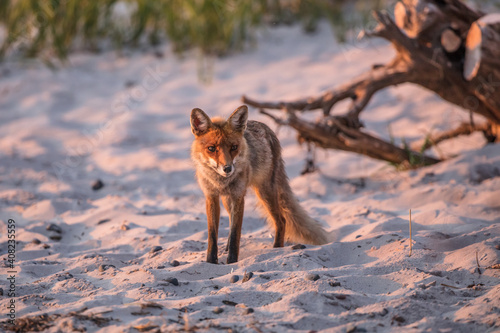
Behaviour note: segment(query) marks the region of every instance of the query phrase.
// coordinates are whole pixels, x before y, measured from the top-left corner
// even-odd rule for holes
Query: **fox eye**
[[[232,145],[231,150],[232,151],[234,151],[238,149],[238,145]]]
[[[209,146],[207,149],[211,152],[215,152],[216,150],[215,146]]]

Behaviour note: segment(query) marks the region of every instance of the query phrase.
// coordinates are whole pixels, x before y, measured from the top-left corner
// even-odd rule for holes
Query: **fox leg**
[[[232,198],[228,196],[223,196],[222,201],[230,216],[230,229],[227,246],[228,250],[227,264],[233,263],[238,261],[239,249],[240,245],[241,231],[243,219],[244,209],[244,196],[237,198]]]
[[[218,262],[217,242],[218,238],[218,233],[220,213],[220,209],[219,196],[214,194],[213,196],[207,196],[206,199],[207,225],[208,223],[208,239],[207,258],[207,262],[217,264]]]
[[[231,227],[232,222],[231,209],[232,202],[231,204],[231,198],[228,196],[223,196],[221,197],[224,208],[225,208],[229,215],[229,224]],[[230,238],[228,237],[225,250],[227,252],[229,249],[229,240]]]
[[[261,203],[267,211],[268,215],[273,222],[275,226],[275,237],[273,247],[284,247],[285,229],[286,222],[281,213],[279,205],[279,195],[277,191],[274,186],[270,188],[263,185],[254,189]]]

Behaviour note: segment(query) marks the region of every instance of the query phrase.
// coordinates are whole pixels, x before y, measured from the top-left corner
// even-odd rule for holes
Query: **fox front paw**
[[[236,263],[238,260],[238,256],[231,253],[229,253],[227,260],[227,264],[229,264]]]
[[[207,255],[207,260],[205,260],[209,263],[214,264],[218,264],[218,260],[217,256],[209,255]]]

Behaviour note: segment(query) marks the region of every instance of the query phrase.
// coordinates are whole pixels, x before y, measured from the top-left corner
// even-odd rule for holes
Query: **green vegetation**
[[[342,40],[349,29],[361,26],[367,19],[369,11],[387,5],[392,1],[384,0],[371,1],[367,0],[349,1],[319,0],[63,0],[0,0],[0,25],[7,34],[0,38],[0,58],[12,51],[28,57],[37,57],[51,63],[54,59],[64,60],[72,50],[79,49],[98,51],[112,44],[115,48],[132,47],[148,43],[154,45],[169,40],[174,50],[178,53],[195,48],[200,50],[203,55],[218,56],[242,49],[253,42],[255,27],[283,24],[301,23],[307,32],[314,32],[320,19],[328,19],[335,27],[337,37]]]

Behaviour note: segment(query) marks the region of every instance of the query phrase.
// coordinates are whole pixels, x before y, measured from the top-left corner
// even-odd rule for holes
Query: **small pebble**
[[[102,219],[97,222],[98,225],[106,223],[112,220],[108,218],[105,219]]]
[[[51,231],[53,231],[60,234],[61,232],[62,234],[62,229],[57,225],[52,223],[48,226],[47,226],[46,230]]]
[[[305,249],[306,247],[305,245],[301,244],[296,244],[292,246],[293,251],[294,250]]]
[[[389,311],[385,308],[383,308],[379,313],[379,315],[383,316],[387,315]]]
[[[125,87],[128,88],[130,88],[136,85],[136,82],[132,80],[127,80],[125,83]]]
[[[335,299],[336,298],[340,300],[344,300],[346,299],[346,295],[340,294],[339,295],[335,295]]]
[[[174,285],[175,286],[179,286],[179,282],[178,282],[177,278],[171,277],[167,278],[164,281],[168,282]]]
[[[247,308],[242,312],[245,314],[249,314],[254,313],[254,309],[252,308]]]
[[[99,179],[97,179],[92,185],[92,187],[91,185],[92,190],[96,191],[99,190],[104,187],[104,183]]]
[[[224,302],[222,303],[230,306],[235,306],[239,304],[237,303],[232,301],[226,300],[221,301]]]
[[[441,271],[432,271],[430,272],[428,273],[430,274],[438,277],[442,277],[443,275]]]
[[[396,322],[402,323],[406,321],[406,319],[400,316],[397,315],[392,318],[393,321],[398,321]]]
[[[244,283],[250,280],[253,276],[254,275],[253,272],[245,272],[242,282],[243,283]]]
[[[160,246],[153,246],[155,247],[151,248],[150,253],[154,253],[162,250],[163,248]]]
[[[38,239],[36,238],[32,240],[32,243],[37,245],[41,244],[41,241]]]
[[[171,266],[176,267],[180,265],[179,261],[175,260],[173,260],[170,264]]]
[[[45,250],[46,249],[50,248],[50,245],[46,244],[42,244],[44,245],[42,246]]]
[[[217,308],[214,308],[213,313],[218,314],[222,313],[224,311],[223,308],[219,307],[215,307]]]
[[[307,274],[305,278],[308,280],[312,281],[316,281],[321,278],[320,277],[318,274],[317,274]]]
[[[500,244],[496,244],[498,245],[495,245],[495,249],[498,250],[500,250]]]
[[[53,235],[49,237],[50,239],[56,241],[60,241],[62,238],[62,236],[60,235]]]
[[[337,287],[341,286],[341,283],[336,281],[330,281],[329,284],[331,287]]]
[[[103,272],[108,269],[108,266],[103,264],[100,264],[98,268],[99,272]]]
[[[237,275],[232,275],[230,279],[230,283],[235,283],[239,281],[239,276]]]
[[[74,278],[73,277],[73,275],[71,273],[67,272],[64,274],[56,274],[57,278],[58,281],[62,281],[66,280]]]
[[[124,224],[122,224],[120,228],[121,230],[125,231],[130,229],[130,227],[128,225]]]

